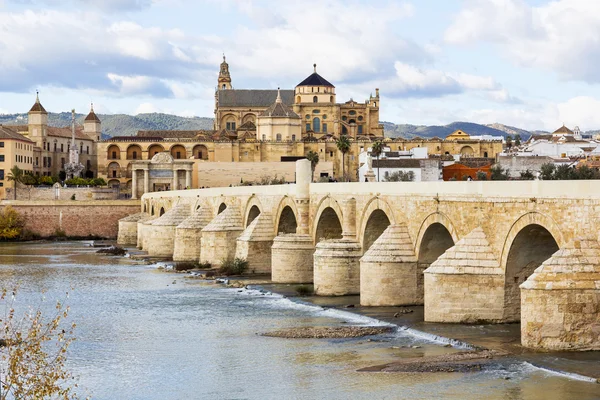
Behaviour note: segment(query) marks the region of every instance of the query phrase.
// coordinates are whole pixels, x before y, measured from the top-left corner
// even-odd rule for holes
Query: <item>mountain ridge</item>
[[[103,138],[119,136],[129,136],[136,135],[139,130],[209,130],[213,128],[213,118],[205,117],[183,117],[170,114],[158,113],[146,113],[137,115],[119,114],[97,114],[102,123]],[[531,131],[512,126],[499,123],[483,124],[461,121],[454,122],[446,125],[425,125],[399,124],[383,121],[385,137],[403,137],[409,139],[418,137],[425,138],[431,138],[435,137],[444,138],[456,130],[460,129],[471,135],[477,136],[482,135],[503,136],[519,134],[524,141],[532,134],[547,134],[548,132],[541,130]],[[62,113],[49,113],[49,125],[61,127],[69,126],[71,122],[71,113],[64,112]],[[0,114],[0,124],[27,124],[27,114]],[[86,114],[76,114],[76,120],[78,124],[82,124]],[[588,131],[583,134],[595,134],[599,131]]]

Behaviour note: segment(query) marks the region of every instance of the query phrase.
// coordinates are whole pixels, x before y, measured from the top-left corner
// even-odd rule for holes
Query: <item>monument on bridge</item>
[[[79,151],[75,141],[75,111],[76,110],[72,109],[72,122],[71,126],[72,130],[72,135],[71,142],[69,150],[69,161],[64,167],[67,179],[76,178],[81,177],[81,173],[84,169],[84,166],[80,163],[79,158]]]

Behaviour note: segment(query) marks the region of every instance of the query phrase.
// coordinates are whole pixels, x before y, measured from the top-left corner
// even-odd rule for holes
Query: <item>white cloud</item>
[[[136,108],[134,113],[135,115],[147,113],[156,113],[161,112],[161,110],[153,104],[148,102],[144,102],[146,103],[142,103]]]
[[[528,5],[524,0],[493,0],[485,1],[469,0],[445,33],[445,41],[454,44],[466,44],[478,42],[491,42],[497,44],[503,48],[508,59],[520,65],[530,67],[541,67],[558,72],[563,78],[579,80],[596,83],[600,82],[600,71],[596,66],[600,60],[600,8],[597,1],[585,0],[557,0],[536,7]]]

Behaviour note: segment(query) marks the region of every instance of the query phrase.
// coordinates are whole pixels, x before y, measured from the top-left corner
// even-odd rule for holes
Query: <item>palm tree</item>
[[[336,145],[338,149],[342,154],[342,163],[343,175],[344,179],[346,178],[345,173],[345,154],[349,151],[351,144],[349,139],[347,135],[341,135],[336,141]]]
[[[382,154],[384,147],[384,143],[380,140],[375,141],[372,146],[371,154],[376,156],[376,159],[379,160],[379,156]],[[377,173],[377,180],[379,183],[379,168],[377,168],[378,172]]]
[[[319,157],[318,153],[311,150],[307,153],[306,158],[311,164],[311,181],[314,181],[314,171],[315,173],[316,166],[319,162]]]
[[[10,171],[7,176],[7,180],[9,181],[13,181],[14,183],[14,200],[18,199],[17,198],[17,187],[18,183],[22,183],[24,176],[24,171],[17,166],[15,166],[10,169]]]

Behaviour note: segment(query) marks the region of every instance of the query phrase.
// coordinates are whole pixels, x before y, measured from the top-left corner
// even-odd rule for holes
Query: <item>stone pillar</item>
[[[484,232],[481,228],[476,228],[443,254],[424,271],[424,284],[425,322],[475,323],[486,322],[491,323],[503,322],[504,314],[504,273],[490,245]]]
[[[356,201],[353,197],[342,201],[342,212],[344,216],[343,221],[342,234],[342,238],[346,240],[352,241],[356,241]]]
[[[151,222],[152,221],[158,217],[148,214],[147,215],[143,217],[138,221],[137,232],[138,237],[137,238],[137,246],[135,246],[139,249],[143,249],[144,247],[144,239],[145,231],[147,227]]]
[[[272,216],[268,213],[262,212],[251,223],[237,240],[236,257],[248,260],[248,271],[252,273],[271,273],[271,264],[272,258],[271,249],[274,237],[273,230],[273,221]]]
[[[172,185],[171,190],[178,190],[178,170],[176,169],[173,170],[173,174]]]
[[[296,162],[296,203],[298,215],[297,228],[297,234],[306,235],[310,234],[310,229],[309,225],[310,219],[309,213],[310,197],[310,190],[311,176],[312,174],[310,161],[304,159]]]
[[[119,226],[117,244],[124,246],[136,246],[137,242],[138,230],[138,222],[149,215],[145,213],[137,213],[121,219],[119,221]]]
[[[418,275],[417,260],[406,223],[399,225],[390,225],[373,244],[360,260],[360,301],[363,306],[401,306],[423,304],[423,299],[419,296],[418,283]]]
[[[133,199],[137,199],[137,170],[133,168],[132,169],[132,181],[131,198]]]
[[[280,235],[274,238],[271,250],[272,258],[271,266],[272,268],[272,281],[276,283],[309,283],[313,282],[313,259],[314,247],[312,238],[308,235],[293,234],[287,235]]]
[[[174,207],[157,219],[153,221],[151,225],[146,228],[146,236],[144,244],[149,256],[154,257],[172,258],[174,251],[175,230],[177,226],[190,216],[190,205],[181,204]]]
[[[243,224],[241,215],[239,209],[234,206],[229,206],[221,213],[216,216],[202,231],[200,259],[202,263],[209,263],[214,267],[219,267],[223,260],[234,259],[236,252],[236,243],[237,239],[243,231]]]
[[[200,262],[202,229],[212,221],[212,216],[209,208],[202,207],[196,211],[176,228],[173,261],[182,262]]]
[[[192,171],[190,170],[186,170],[185,173],[186,173],[185,182],[185,187],[191,189],[192,187]]]
[[[336,296],[360,294],[360,258],[362,254],[361,246],[357,242],[341,239],[327,240],[318,243],[314,255],[314,284],[315,294],[326,296]]]
[[[144,193],[150,193],[149,176],[149,169],[147,166],[144,170]]]
[[[600,349],[600,245],[596,239],[577,239],[555,253],[539,267],[535,271],[521,286],[521,342],[524,347],[557,351],[596,351]]]

